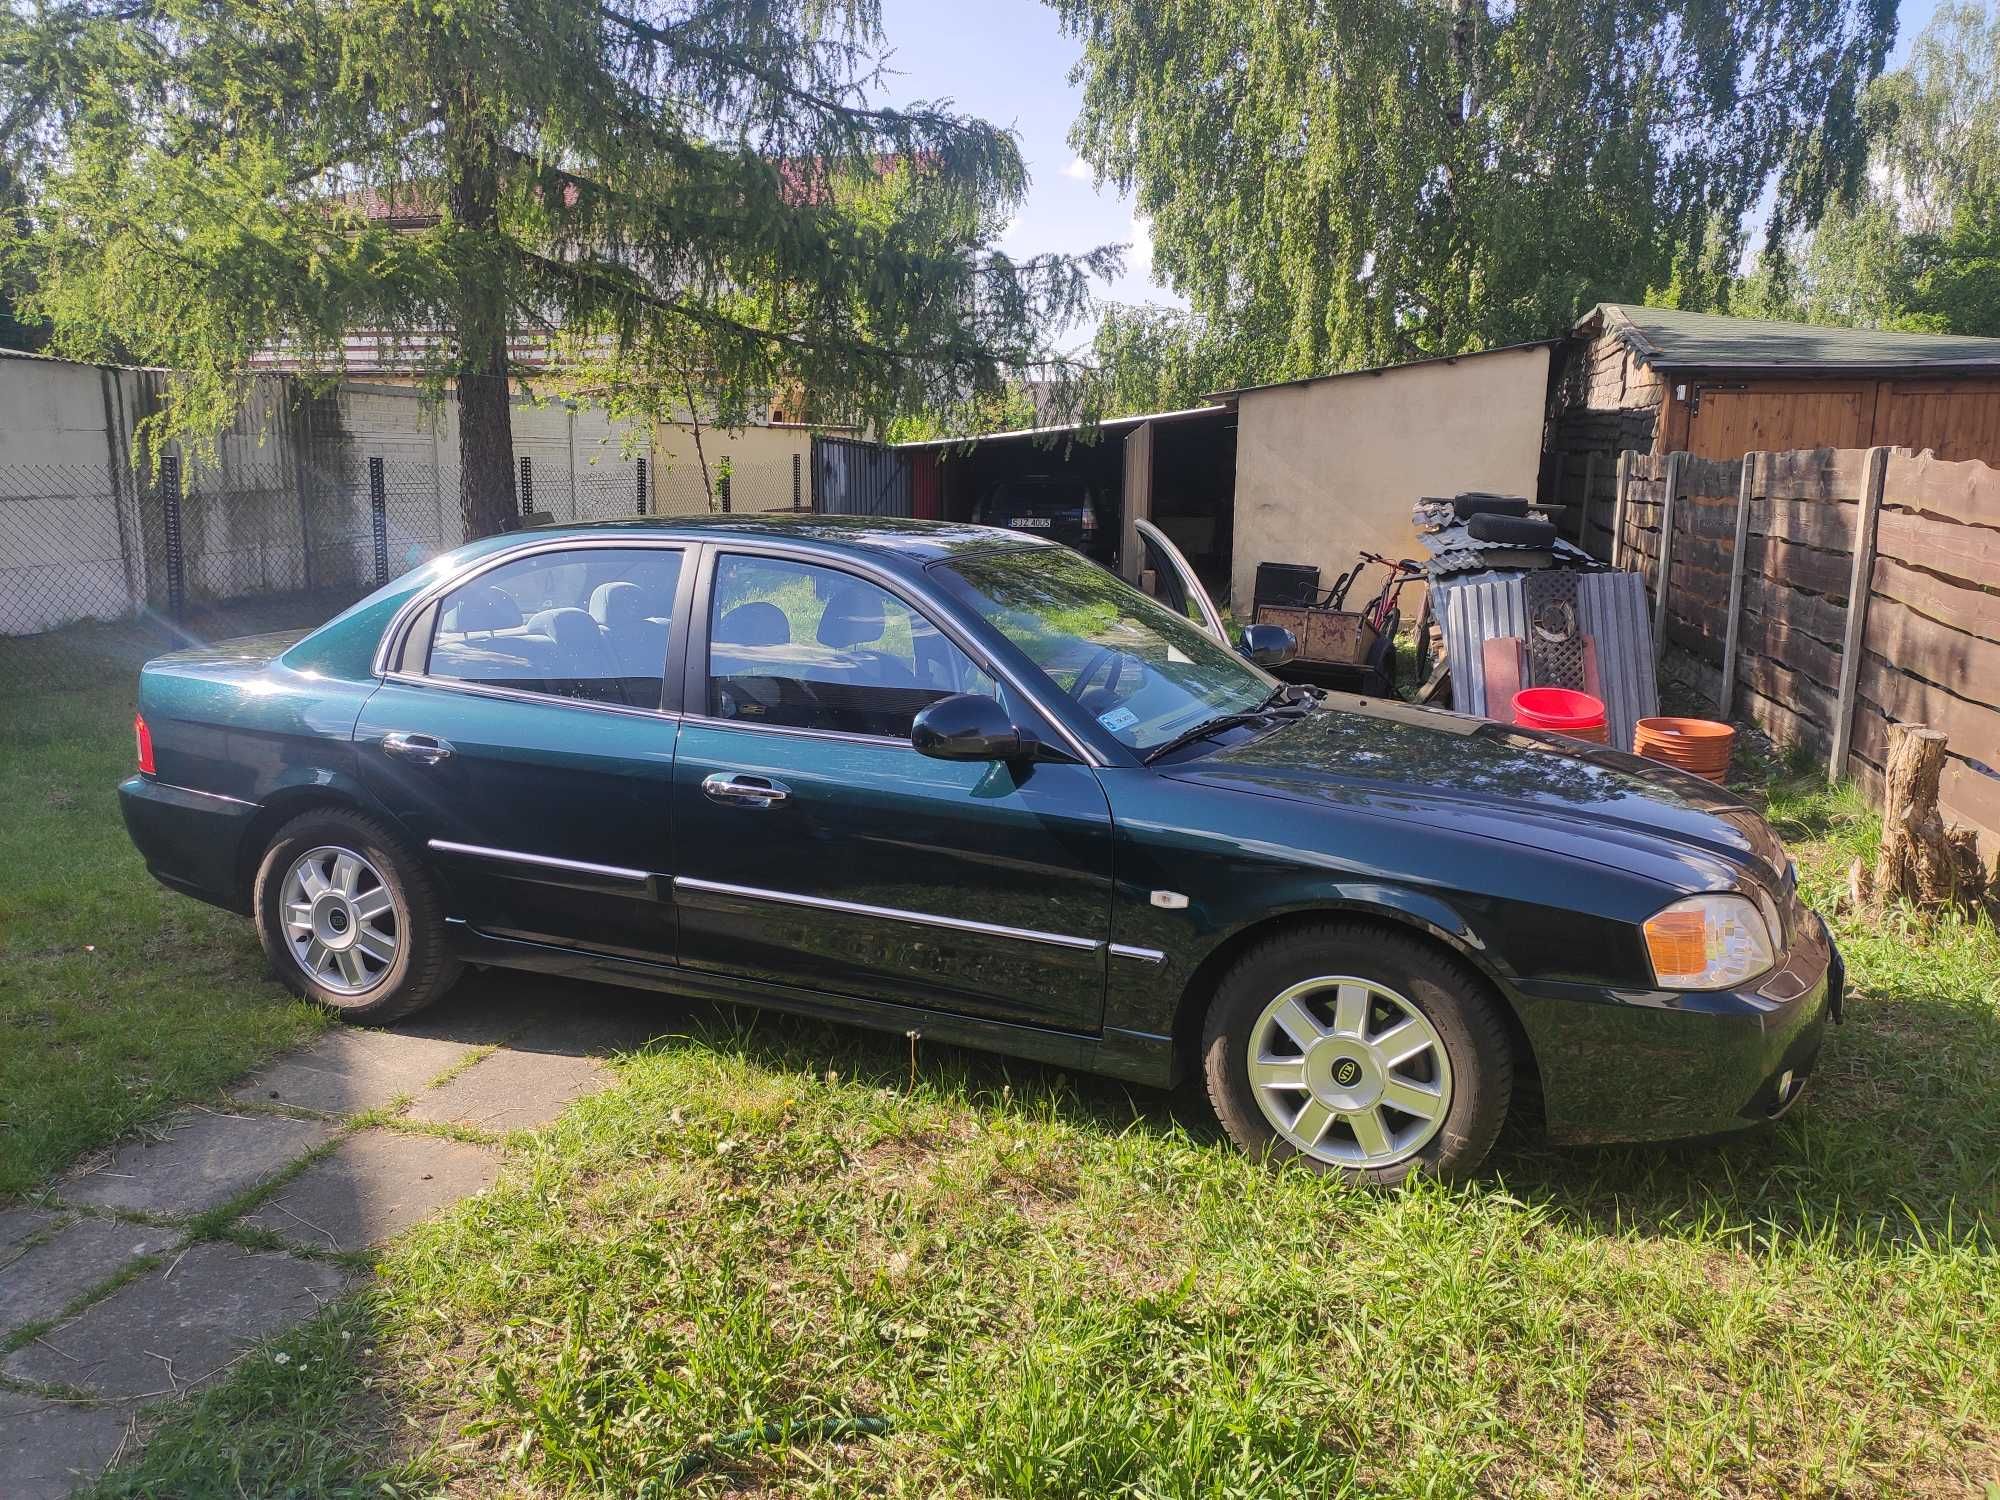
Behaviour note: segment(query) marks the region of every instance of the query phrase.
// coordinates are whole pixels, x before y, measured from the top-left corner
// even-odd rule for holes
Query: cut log
[[[1902,898],[1925,910],[1952,908],[1976,909],[1985,898],[1985,881],[1970,839],[1960,830],[1948,830],[1938,809],[1939,780],[1945,765],[1948,735],[1921,725],[1896,723],[1889,726],[1883,807],[1882,844],[1872,883],[1872,897],[1878,908]]]

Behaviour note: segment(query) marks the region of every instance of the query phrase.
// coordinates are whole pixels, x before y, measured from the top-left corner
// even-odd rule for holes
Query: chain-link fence
[[[365,593],[462,541],[457,474],[429,462],[341,455],[328,461],[233,465],[222,474],[187,471],[168,458],[156,480],[93,465],[0,466],[0,693],[94,686],[164,650],[246,634],[313,626]],[[608,485],[592,499],[594,517],[637,513],[631,466],[625,464],[627,499],[619,506]]]
[[[237,635],[313,626],[349,602],[463,541],[458,475],[452,464],[339,450],[305,461],[233,464],[221,473],[184,469],[170,457],[155,480],[101,465],[0,466],[0,691],[63,689],[101,681],[106,667],[123,672],[161,651]],[[523,515],[560,522],[810,508],[797,458],[770,462],[718,464],[708,472],[680,463],[663,475],[645,458],[571,466],[521,457],[515,464],[516,500]]]

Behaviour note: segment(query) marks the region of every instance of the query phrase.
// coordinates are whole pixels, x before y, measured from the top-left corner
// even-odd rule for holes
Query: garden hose
[[[863,1436],[882,1436],[893,1430],[891,1420],[881,1417],[835,1417],[815,1420],[767,1423],[721,1436],[704,1448],[687,1453],[677,1460],[667,1475],[668,1485],[679,1485],[697,1476],[709,1467],[714,1451],[812,1439],[838,1441]]]

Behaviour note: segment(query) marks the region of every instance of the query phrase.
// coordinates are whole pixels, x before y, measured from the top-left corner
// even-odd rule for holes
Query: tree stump
[[[1878,908],[1903,898],[1924,909],[1977,905],[1983,895],[1976,857],[1967,860],[1967,837],[1947,830],[1937,805],[1940,777],[1944,767],[1948,735],[1921,725],[1891,724],[1886,768],[1881,847],[1872,882],[1872,898]]]

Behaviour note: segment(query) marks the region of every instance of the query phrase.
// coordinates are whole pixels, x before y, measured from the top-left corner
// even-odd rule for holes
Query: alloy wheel
[[[1283,990],[1262,1011],[1250,1031],[1247,1066],[1253,1097],[1270,1125],[1302,1154],[1339,1167],[1372,1169],[1395,1165],[1421,1150],[1440,1130],[1452,1099],[1452,1076],[1442,1037],[1422,1012],[1407,998],[1378,983],[1349,975],[1306,979]]]
[[[358,996],[380,985],[397,956],[403,928],[394,897],[378,871],[364,857],[349,849],[332,845],[313,848],[294,861],[282,883],[283,928],[287,946],[309,979],[330,992]]]

